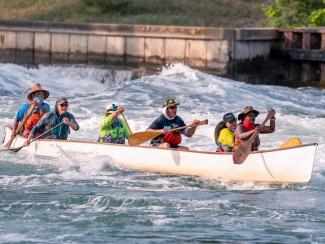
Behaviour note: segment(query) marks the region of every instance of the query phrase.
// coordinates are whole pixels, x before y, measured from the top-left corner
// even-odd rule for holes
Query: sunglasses
[[[170,106],[167,108],[173,109],[177,109],[177,106],[175,104],[174,106]]]
[[[229,123],[233,123],[231,124],[236,123],[238,122],[235,120],[230,120],[232,121],[226,121]]]
[[[61,107],[68,107],[68,104],[67,103],[63,103],[58,105]]]

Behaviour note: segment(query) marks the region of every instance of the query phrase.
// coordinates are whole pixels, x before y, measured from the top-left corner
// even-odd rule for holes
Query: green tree
[[[271,26],[280,27],[292,27],[325,26],[325,0],[275,0],[275,3],[267,6],[265,9],[265,13],[268,18],[268,21]]]

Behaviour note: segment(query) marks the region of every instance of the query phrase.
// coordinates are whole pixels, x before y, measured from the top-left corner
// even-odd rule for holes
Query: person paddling
[[[42,118],[36,126],[32,130],[28,138],[25,143],[25,145],[28,145],[31,139],[36,136],[41,134],[46,131],[50,131],[49,133],[44,135],[43,138],[54,139],[58,139],[67,140],[68,136],[70,132],[70,127],[75,131],[79,130],[79,126],[76,121],[74,117],[71,113],[67,112],[69,104],[67,98],[62,97],[57,100],[55,106],[55,110],[46,114]],[[58,125],[63,122],[63,124],[57,127],[56,127]],[[51,130],[54,126],[56,129]]]
[[[270,120],[270,124],[271,125],[267,126],[260,127],[260,124],[255,124],[255,118],[259,115],[258,111],[254,110],[252,106],[246,106],[243,110],[238,116],[238,120],[240,120],[241,121],[237,127],[235,131],[235,148],[238,148],[242,141],[248,140],[254,133],[256,131],[260,131],[258,132],[264,134],[268,133],[271,133],[275,131],[275,117],[273,116]],[[260,140],[259,136],[257,136],[254,141],[252,145],[252,151],[257,151],[260,144]],[[273,109],[271,109],[274,113],[275,113]]]
[[[114,104],[110,104],[112,105],[107,105],[106,110],[106,112],[104,116],[101,120],[99,124],[99,142],[112,143],[121,144],[125,144],[125,139],[130,137],[131,133],[132,134],[124,118],[118,118],[119,114],[123,114],[124,110],[124,107],[119,107]]]
[[[39,83],[35,83],[26,90],[27,96],[27,102],[23,103],[16,114],[13,122],[11,138],[5,147],[9,148],[12,142],[18,133],[22,135],[22,136],[27,137],[34,126],[37,124],[44,114],[50,111],[50,107],[49,104],[43,101],[49,97],[49,92],[43,88]]]
[[[191,138],[194,134],[198,125],[200,124],[200,120],[194,120],[191,127],[183,129],[179,131],[168,132],[169,129],[172,129],[185,126],[185,124],[181,117],[177,116],[177,106],[180,105],[174,98],[167,98],[163,103],[162,114],[157,118],[153,122],[148,128],[147,131],[158,131],[163,133],[151,140],[151,146],[156,146],[164,148],[169,148],[188,149],[188,147],[178,145],[182,142],[182,135],[184,135]]]
[[[234,132],[237,126],[237,120],[233,113],[227,113],[223,115],[223,120],[216,125],[214,134],[215,140],[216,143],[218,147],[216,151],[219,152],[232,152],[234,148],[235,141],[235,137]]]

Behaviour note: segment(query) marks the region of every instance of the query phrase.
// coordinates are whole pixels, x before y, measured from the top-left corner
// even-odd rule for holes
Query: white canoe
[[[107,144],[94,142],[69,140],[57,140],[43,139],[32,142],[28,147],[25,147],[17,153],[25,152],[35,155],[58,157],[63,154],[72,153],[80,153],[98,156],[106,156],[112,163],[121,168],[151,172],[172,174],[179,175],[190,175],[217,178],[223,181],[246,182],[279,183],[305,183],[310,180],[316,151],[317,143],[305,144],[288,148],[279,148],[268,150],[263,150],[251,153],[243,164],[239,165],[234,164],[232,158],[232,153],[219,153],[189,150],[189,151],[156,148],[144,146],[134,146],[111,144]],[[25,138],[18,136],[10,146],[13,148],[23,145]],[[11,128],[5,127],[5,133],[3,145],[9,140],[11,132]]]

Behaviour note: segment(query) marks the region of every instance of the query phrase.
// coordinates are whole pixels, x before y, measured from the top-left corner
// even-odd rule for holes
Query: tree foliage
[[[305,27],[310,26],[314,27],[319,26],[325,26],[325,0],[276,0],[274,4],[268,5],[265,9],[265,13],[268,18],[269,24],[276,27]]]

